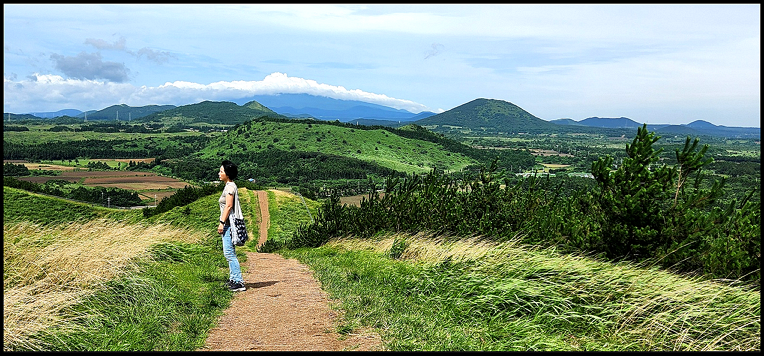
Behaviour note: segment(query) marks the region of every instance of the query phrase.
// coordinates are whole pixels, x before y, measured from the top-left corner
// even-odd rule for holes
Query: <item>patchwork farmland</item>
[[[153,172],[129,171],[89,171],[82,168],[60,165],[40,163],[14,162],[24,164],[29,170],[47,170],[61,172],[55,176],[33,176],[19,177],[20,180],[42,184],[50,180],[63,180],[88,186],[99,186],[109,188],[117,188],[136,191],[142,199],[147,199],[159,201],[174,194],[177,190],[192,184],[177,179],[158,175]]]

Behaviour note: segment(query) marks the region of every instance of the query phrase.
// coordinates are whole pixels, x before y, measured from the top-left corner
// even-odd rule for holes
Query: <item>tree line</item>
[[[139,146],[131,140],[120,139],[116,140],[103,140],[91,139],[62,142],[54,141],[36,144],[18,143],[3,141],[4,160],[72,160],[80,157],[119,158],[123,159],[152,157],[173,158],[188,156],[197,151],[209,140],[203,136],[180,136],[164,139],[166,144],[144,145]]]
[[[367,179],[368,175],[387,176],[403,175],[401,173],[374,163],[353,158],[316,152],[290,151],[272,149],[267,151],[227,154],[220,152],[220,160],[191,158],[181,158],[161,163],[171,168],[172,174],[183,179],[210,181],[217,180],[216,170],[223,158],[231,160],[239,165],[239,178],[255,178],[262,184],[297,184],[320,180],[353,179]]]
[[[3,131],[18,131],[16,132],[25,131],[29,131],[29,130],[26,126],[14,125],[5,125],[4,123],[3,127]]]
[[[65,198],[107,206],[120,207],[127,207],[139,205],[143,202],[138,194],[133,191],[116,188],[109,188],[97,186],[93,187],[78,186],[71,189],[64,188],[72,183],[65,180],[48,180],[45,184],[41,184],[20,180],[14,177],[4,175],[4,186],[8,186],[33,192],[41,193]]]
[[[347,236],[370,237],[382,231],[429,232],[451,236],[478,236],[500,241],[519,237],[525,243],[554,247],[561,251],[594,253],[602,258],[616,261],[625,260],[658,265],[674,271],[699,274],[711,278],[742,279],[758,285],[760,277],[760,199],[753,199],[756,188],[742,198],[723,203],[719,198],[724,194],[725,179],[718,179],[705,186],[703,168],[713,160],[705,156],[708,145],[700,146],[688,137],[683,148],[675,150],[678,165],[652,168],[661,152],[652,146],[658,138],[643,126],[626,150],[626,159],[614,169],[612,156],[601,158],[591,167],[596,183],[595,189],[570,191],[546,178],[530,177],[513,182],[494,164],[472,177],[458,181],[437,171],[424,175],[414,175],[405,179],[391,178],[386,181],[386,193],[381,199],[376,191],[371,191],[360,207],[341,205],[335,195],[323,205],[312,224],[303,224],[285,246],[289,248],[319,246],[333,237]],[[279,248],[272,243],[266,249]]]

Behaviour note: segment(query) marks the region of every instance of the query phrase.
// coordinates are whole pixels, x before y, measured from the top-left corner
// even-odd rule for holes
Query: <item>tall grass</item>
[[[375,327],[381,334],[389,350],[532,350],[687,351],[723,350],[744,351],[760,350],[760,295],[754,288],[678,275],[658,269],[626,262],[614,263],[574,254],[561,254],[551,249],[540,249],[519,245],[520,236],[505,242],[492,242],[476,237],[459,240],[420,233],[416,235],[394,234],[368,239],[334,239],[318,249],[279,250],[287,257],[295,257],[310,265],[332,297],[341,300],[346,319],[344,328]]]
[[[92,318],[97,311],[93,309],[85,310],[67,316],[64,311],[105,286],[107,282],[135,272],[137,258],[150,258],[149,247],[162,242],[199,242],[205,235],[187,228],[173,227],[166,224],[140,225],[99,219],[90,221],[77,221],[64,225],[43,225],[27,222],[4,223],[3,229],[4,299],[4,350],[42,350],[46,348],[45,335],[53,335],[48,330],[73,331],[80,328],[77,319]]]

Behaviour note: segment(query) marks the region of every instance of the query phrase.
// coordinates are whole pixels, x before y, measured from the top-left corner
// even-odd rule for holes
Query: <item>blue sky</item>
[[[19,113],[53,111],[64,109],[99,110],[112,105],[185,105],[205,100],[228,101],[259,94],[302,93],[364,101],[412,111],[442,112],[481,97],[508,101],[545,120],[568,118],[579,121],[588,117],[625,117],[650,124],[685,124],[702,119],[718,125],[760,127],[760,4],[714,5],[559,5],[466,4],[448,5],[363,4],[177,5],[122,4],[102,5],[4,4],[4,112]]]

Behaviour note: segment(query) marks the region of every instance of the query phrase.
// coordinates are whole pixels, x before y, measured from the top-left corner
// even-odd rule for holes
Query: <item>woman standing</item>
[[[237,187],[233,180],[238,176],[238,169],[236,165],[228,160],[224,160],[219,171],[219,179],[226,184],[219,200],[220,212],[219,223],[217,231],[222,237],[224,255],[228,261],[229,267],[229,281],[226,283],[230,291],[242,291],[246,290],[243,281],[240,265],[235,253],[235,247],[231,238],[231,226],[228,218],[234,208],[234,201]]]

